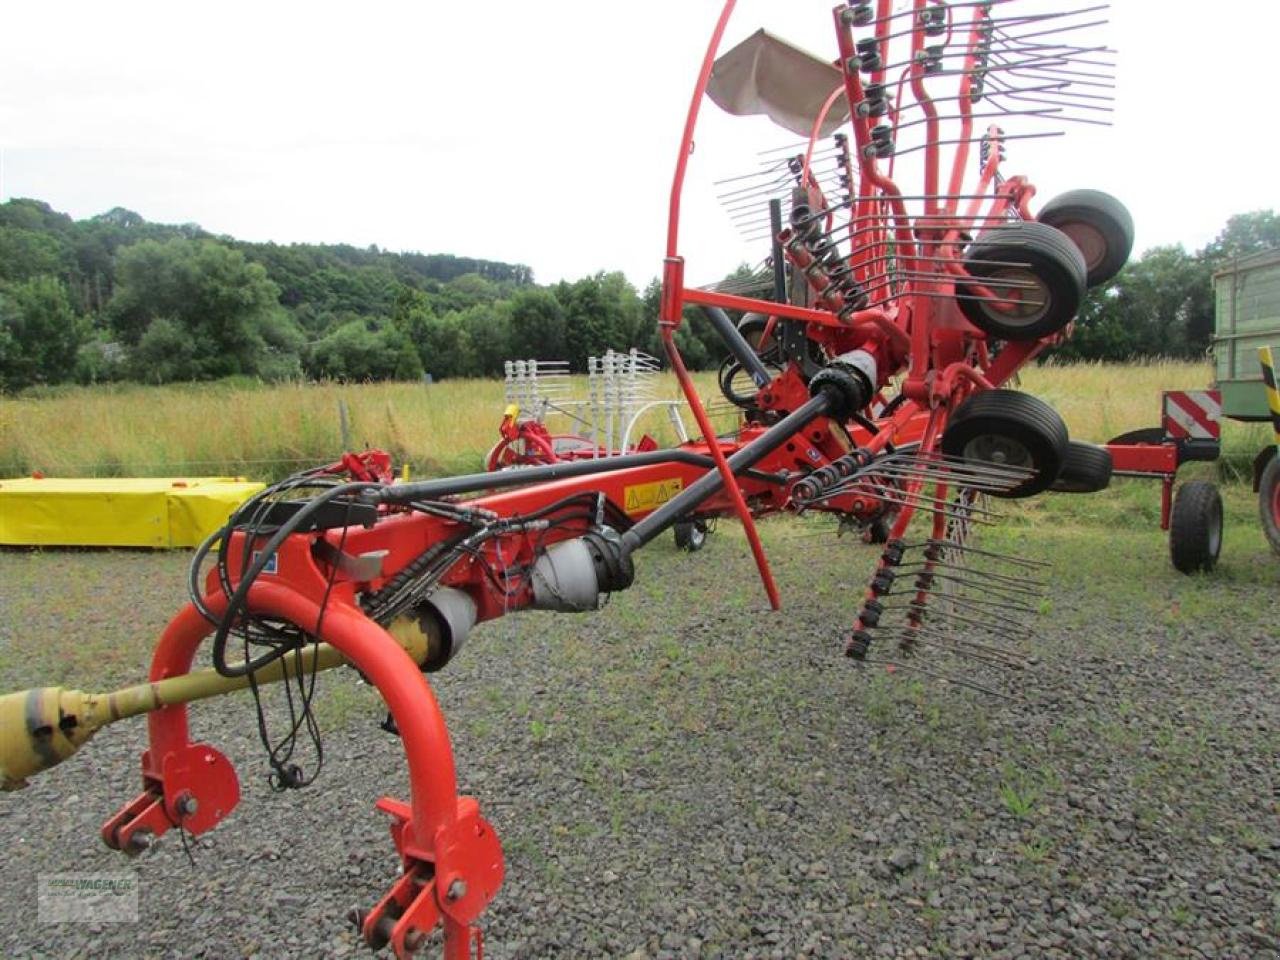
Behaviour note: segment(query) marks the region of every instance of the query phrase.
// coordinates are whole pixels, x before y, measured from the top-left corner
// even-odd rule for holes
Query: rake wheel
[[[1071,441],[1068,445],[1066,454],[1057,478],[1050,487],[1051,491],[1065,493],[1091,493],[1100,491],[1108,487],[1112,475],[1113,465],[1111,454],[1105,448],[1093,444]]]
[[[674,527],[674,534],[675,544],[678,549],[692,553],[701,550],[705,545],[709,535],[709,528],[707,522],[701,519],[695,519],[677,522]]]
[[[1083,256],[1069,237],[1047,224],[1027,220],[983,232],[965,253],[965,268],[968,275],[1002,299],[995,301],[972,285],[959,281],[956,286],[959,307],[971,324],[994,338],[1017,341],[1037,339],[1058,331],[1073,319],[1085,295],[1087,270]]]
[[[1170,547],[1173,566],[1182,573],[1210,572],[1216,564],[1221,549],[1223,526],[1223,508],[1220,494],[1214,485],[1206,481],[1193,481],[1184,484],[1179,488],[1172,507],[1170,527]]]
[[[1068,191],[1050,200],[1039,213],[1038,221],[1056,228],[1068,236],[1080,251],[1087,266],[1087,285],[1091,288],[1101,285],[1116,275],[1127,262],[1134,240],[1134,227],[1131,215],[1121,202],[1107,193],[1089,189]]]
[[[1028,394],[1006,390],[988,390],[969,396],[954,412],[943,435],[941,445],[944,453],[967,460],[1033,470],[1035,475],[1008,490],[992,491],[992,496],[1020,499],[1046,490],[1058,476],[1067,455],[1069,444],[1067,428],[1058,413],[1041,400]]]

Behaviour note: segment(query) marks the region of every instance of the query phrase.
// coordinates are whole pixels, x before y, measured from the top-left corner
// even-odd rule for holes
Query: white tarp
[[[715,60],[706,94],[726,112],[739,116],[764,114],[780,126],[807,139],[823,105],[834,89],[842,85],[842,73],[837,67],[761,29]],[[829,136],[849,119],[848,99],[840,96],[833,105],[820,131],[821,137]]]

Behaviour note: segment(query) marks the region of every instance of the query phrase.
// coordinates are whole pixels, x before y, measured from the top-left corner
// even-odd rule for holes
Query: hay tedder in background
[[[648,433],[638,433],[641,420],[652,411],[664,410],[679,442],[688,444],[689,435],[680,413],[683,400],[658,397],[658,375],[662,367],[658,359],[634,348],[624,353],[608,350],[603,356],[587,358],[587,398],[573,396],[568,361],[528,359],[504,362],[505,409],[499,429],[500,438],[486,456],[486,469],[496,471],[657,451],[660,443]],[[693,553],[704,547],[715,522],[702,517],[678,520],[673,529],[677,547]],[[680,488],[660,485],[654,492],[650,506],[660,506]],[[546,423],[553,417],[567,424],[570,431],[552,433]],[[634,499],[623,508],[634,509],[639,503]]]
[[[1127,259],[1133,230],[1125,208],[1104,193],[1080,189],[1041,204],[1028,177],[1006,173],[1006,156],[1025,138],[1058,135],[1063,124],[1101,122],[1109,111],[1110,53],[1089,38],[1099,7],[1054,13],[1020,2],[853,3],[826,12],[834,53],[818,58],[762,30],[719,52],[735,3],[725,3],[697,77],[672,183],[660,319],[663,347],[702,436],[672,448],[637,450],[626,435],[594,435],[586,456],[551,447],[551,463],[396,485],[378,460],[351,458],[345,469],[302,472],[252,498],[195,553],[188,602],[159,639],[147,684],[105,697],[50,688],[0,698],[2,776],[9,787],[71,755],[97,728],[126,714],[149,713],[142,792],[104,824],[109,846],[134,853],[170,829],[203,834],[229,814],[240,796],[235,771],[215,747],[188,739],[187,701],[275,681],[296,686],[292,727],[277,742],[264,733],[273,782],[282,789],[311,782],[293,750],[300,730],[318,738],[308,693],[316,670],[350,664],[380,690],[407,755],[410,801],[383,800],[402,871],[384,898],[355,917],[365,941],[407,957],[442,927],[445,956],[466,958],[479,948],[476,922],[503,880],[501,845],[473,799],[458,796],[447,730],[426,676],[456,657],[475,624],[523,609],[587,612],[633,581],[638,550],[677,524],[735,515],[741,522],[771,606],[782,603],[754,522],[770,512],[823,514],[845,527],[882,524],[884,548],[865,581],[831,612],[843,651],[856,662],[893,663],[995,692],[999,668],[1017,667],[1043,575],[1037,563],[978,546],[973,530],[997,520],[997,502],[1058,489],[1084,491],[1106,487],[1113,466],[1106,450],[1073,442],[1054,409],[1008,386],[1019,369],[1066,337],[1086,289],[1111,277]],[[765,247],[764,268],[735,286],[691,287],[680,242],[683,190],[700,109],[707,97],[732,114],[764,114],[788,137],[748,173],[724,184],[730,214]],[[688,308],[703,310],[732,356],[719,377],[724,400],[742,412],[735,431],[715,431],[674,338]],[[210,635],[211,668],[191,673],[196,652]]]
[[[653,410],[664,409],[681,444],[689,441],[688,431],[680,415],[681,400],[658,398],[659,360],[634,348],[624,354],[610,350],[600,357],[587,358],[587,398],[574,397],[568,361],[528,359],[504,362],[504,396],[506,405],[499,430],[500,438],[486,456],[486,468],[492,471],[652,451],[660,444],[649,434],[637,434],[641,418]],[[546,425],[551,416],[560,419],[570,429],[553,434]]]

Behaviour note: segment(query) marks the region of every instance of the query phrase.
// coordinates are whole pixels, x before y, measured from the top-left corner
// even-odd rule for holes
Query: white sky
[[[196,222],[211,231],[250,240],[342,242],[527,263],[542,283],[620,268],[640,287],[660,270],[674,153],[698,64],[721,4],[718,0],[651,0],[647,3],[553,0],[540,3],[390,2],[67,2],[5,3],[0,76],[1,199],[30,195],[80,219],[122,205],[158,222]],[[1137,222],[1137,249],[1176,241],[1195,249],[1214,236],[1231,213],[1280,205],[1273,4],[1247,0],[1117,0],[1103,39],[1119,49],[1119,101],[1113,129],[1073,131],[1064,139],[1012,143],[1006,172],[1030,174],[1042,200],[1073,187],[1096,186],[1124,199]],[[713,198],[710,180],[752,169],[761,121],[726,117],[708,101],[692,166],[681,245],[695,282],[715,278],[743,260],[760,261],[766,250],[741,243]],[[836,55],[830,24],[831,0],[741,0],[722,51],[762,25],[828,59]],[[793,141],[779,130],[757,145]]]

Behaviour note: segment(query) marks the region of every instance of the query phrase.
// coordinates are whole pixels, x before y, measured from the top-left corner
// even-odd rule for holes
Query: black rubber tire
[[[1165,441],[1164,431],[1160,426],[1129,431],[1115,437],[1108,441],[1109,444],[1120,445],[1158,445]]]
[[[870,544],[887,544],[891,530],[891,518],[883,515],[872,519],[864,528],[862,536],[863,542]]]
[[[709,528],[705,520],[693,519],[695,520],[678,521],[674,526],[674,536],[676,547],[681,550],[692,553],[701,550],[705,545],[709,535]]]
[[[986,390],[970,396],[953,413],[943,434],[940,448],[949,456],[979,460],[970,446],[976,442],[1012,442],[1021,447],[1023,465],[1035,471],[1033,476],[1012,489],[990,494],[1001,498],[1021,498],[1045,491],[1057,478],[1067,453],[1069,441],[1067,428],[1061,417],[1048,404],[1029,394],[1007,390]]]
[[[1280,555],[1280,455],[1271,458],[1260,477],[1259,486],[1259,500],[1260,516],[1264,533],[1273,551]]]
[[[1221,549],[1223,522],[1223,509],[1220,494],[1214,485],[1206,481],[1192,481],[1182,485],[1178,490],[1172,508],[1169,538],[1172,564],[1179,571],[1186,574],[1211,571],[1216,564]]]
[[[1052,226],[1034,221],[1015,222],[982,232],[965,253],[964,265],[967,273],[980,282],[990,280],[993,293],[1002,294],[998,280],[1036,284],[1037,289],[1005,288],[1004,295],[1010,296],[1020,292],[1041,305],[1022,317],[1000,312],[992,302],[981,298],[974,289],[962,282],[956,284],[959,307],[969,321],[991,337],[1014,341],[1033,340],[1057,332],[1075,317],[1086,291],[1086,268],[1082,255],[1070,238]]]
[[[1080,251],[1086,263],[1088,287],[1092,288],[1107,282],[1123,268],[1131,252],[1134,240],[1134,225],[1131,215],[1121,202],[1107,193],[1090,189],[1079,189],[1062,194],[1050,200],[1040,211],[1038,221],[1056,228],[1068,236]]]
[[[1050,486],[1051,491],[1063,493],[1092,493],[1107,489],[1114,469],[1110,452],[1105,447],[1070,440],[1058,477]]]

